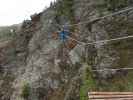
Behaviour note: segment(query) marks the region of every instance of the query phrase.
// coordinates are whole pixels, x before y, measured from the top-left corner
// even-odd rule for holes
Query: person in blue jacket
[[[60,38],[62,41],[66,41],[67,39],[68,34],[69,36],[69,32],[64,30],[60,32]]]

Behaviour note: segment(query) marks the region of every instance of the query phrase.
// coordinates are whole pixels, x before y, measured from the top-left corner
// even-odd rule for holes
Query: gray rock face
[[[13,40],[8,44],[0,49],[1,54],[0,55],[1,58],[0,61],[3,67],[1,68],[7,69],[3,72],[1,72],[2,78],[0,81],[0,89],[0,99],[3,100],[80,100],[79,96],[79,92],[80,86],[82,82],[82,75],[85,69],[84,63],[91,67],[91,69],[99,70],[100,69],[118,68],[121,67],[128,67],[132,65],[132,57],[133,55],[132,50],[133,48],[132,43],[132,39],[125,40],[112,42],[108,43],[103,43],[91,45],[83,45],[76,43],[69,39],[64,43],[60,40],[58,34],[54,33],[60,30],[59,29],[60,24],[72,23],[68,18],[64,18],[64,16],[57,16],[57,12],[55,8],[57,4],[56,4],[41,13],[31,16],[32,20],[30,21],[24,21],[20,29]],[[91,23],[82,24],[74,26],[74,34],[69,35],[76,39],[87,43],[102,40],[125,36],[132,35],[132,21],[133,17],[132,12],[128,12],[123,14],[98,21]],[[74,0],[73,8],[74,12],[74,18],[77,23],[81,21],[90,21],[100,16],[101,16],[97,7],[98,5],[104,5],[104,0],[100,0],[98,3],[98,0]],[[107,79],[113,77],[119,73],[116,71],[104,71],[94,73],[96,78],[101,79]],[[108,10],[102,9],[102,15],[110,13]],[[122,70],[119,74],[123,74]],[[68,29],[72,29],[69,26]],[[57,22],[57,17],[59,18]]]
[[[78,68],[81,64],[70,64],[70,58],[68,58],[68,54],[65,49],[62,42],[58,39],[54,40],[52,36],[54,32],[59,31],[54,27],[56,27],[55,18],[54,20],[55,12],[53,9],[50,9],[47,11],[41,16],[39,24],[36,25],[36,27],[41,26],[38,30],[34,31],[34,33],[30,32],[31,33],[25,33],[26,35],[28,34],[32,34],[30,39],[27,44],[26,42],[28,52],[27,50],[26,65],[24,66],[24,70],[23,74],[18,76],[15,81],[14,86],[16,90],[13,94],[11,98],[11,100],[20,100],[22,99],[21,94],[23,85],[26,83],[30,84],[30,93],[28,97],[27,96],[28,100],[69,100],[74,98],[76,98],[71,95],[75,95],[77,99],[79,95],[75,94],[75,89],[77,90],[76,92],[78,92],[79,84],[76,84],[79,79],[79,77],[77,77]],[[26,44],[22,44],[22,49],[24,45],[24,49]],[[30,26],[29,26],[29,28],[31,27],[31,30],[33,26]]]
[[[124,13],[117,15],[113,17],[106,18],[99,21],[94,22],[94,23],[79,25],[79,33],[81,37],[79,38],[83,41],[88,42],[92,42],[102,40],[106,40],[121,37],[129,35],[131,35],[129,31],[130,29],[129,30],[130,24],[128,27],[127,22],[129,25],[129,21],[133,20],[132,19],[132,18],[128,16],[132,16],[132,15],[129,10],[129,12],[128,13]],[[123,49],[120,47],[122,45],[116,45],[115,47],[115,44],[126,41],[127,40],[124,40],[120,41],[113,42],[107,43],[102,43],[94,44],[94,48],[90,48],[89,44],[86,49],[88,48],[89,50],[90,51],[86,50],[88,53],[87,59],[90,60],[89,58],[91,57],[95,57],[92,59],[91,60],[92,63],[93,61],[92,68],[97,69],[107,69],[112,68],[125,67],[130,66],[130,63],[124,64],[124,66],[120,65],[119,61],[120,62],[122,63],[122,58],[120,52],[124,50],[125,48],[123,48]],[[76,10],[75,13],[78,19],[79,18],[85,22],[90,20],[90,21],[101,16],[99,10],[102,8],[98,8],[98,5],[101,6],[106,2],[104,0],[99,2],[96,0],[85,0],[81,2],[80,0],[76,0],[75,7]],[[110,71],[106,71],[104,72],[99,72],[99,77],[103,78],[107,79],[105,78],[111,77],[111,76],[116,74],[116,72]],[[106,9],[105,12],[103,9],[102,16],[109,14],[110,12],[109,13]],[[130,39],[130,42],[126,42],[126,44],[133,44],[132,43],[132,39]],[[129,48],[126,48],[127,49],[131,52]],[[117,49],[115,48],[120,48],[119,47],[122,49]],[[121,26],[123,23],[123,29],[122,26]],[[128,57],[131,55],[127,55]],[[93,53],[90,52],[94,51],[93,52]],[[125,56],[124,60],[126,58]],[[124,47],[125,43],[123,46]],[[82,6],[83,4],[83,8]],[[126,28],[127,27],[129,28]],[[126,54],[126,51],[125,52]]]

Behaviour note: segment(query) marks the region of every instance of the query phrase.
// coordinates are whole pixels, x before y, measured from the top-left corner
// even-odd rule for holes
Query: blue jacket
[[[69,32],[65,31],[61,31],[60,34],[60,38],[62,41],[66,41],[67,39],[68,34],[69,36]]]

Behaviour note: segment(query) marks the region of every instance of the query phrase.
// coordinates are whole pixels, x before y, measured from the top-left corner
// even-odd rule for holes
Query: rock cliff
[[[117,15],[105,18],[101,20],[97,20],[90,23],[88,22],[95,19],[126,8],[131,7],[133,3],[132,0],[58,0],[54,3],[51,3],[51,6],[47,9],[37,14],[32,15],[30,20],[26,20],[20,25],[15,27],[15,29],[11,28],[8,34],[14,34],[5,36],[11,38],[5,38],[1,41],[0,48],[0,100],[87,100],[87,91],[133,91],[133,80],[132,78],[133,74],[132,70],[118,70],[92,71],[94,70],[98,70],[114,68],[125,68],[132,67],[133,59],[133,52],[132,54],[133,46],[133,38],[126,39],[118,41],[114,41],[91,45],[81,45],[76,41],[69,38],[64,42],[61,41],[58,32],[64,27],[61,25],[66,25],[66,27],[71,33],[69,36],[75,39],[86,43],[122,37],[126,36],[133,35],[133,10],[128,11]],[[76,24],[81,22],[85,22],[85,24]]]

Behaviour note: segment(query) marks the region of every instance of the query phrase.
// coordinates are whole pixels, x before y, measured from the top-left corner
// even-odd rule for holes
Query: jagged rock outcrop
[[[70,61],[70,59],[66,49],[59,39],[53,39],[52,37],[52,33],[57,31],[56,25],[55,14],[56,14],[53,8],[50,8],[41,15],[42,16],[38,15],[35,16],[40,16],[38,21],[34,25],[34,20],[24,22],[22,29],[18,35],[16,45],[17,51],[20,55],[21,51],[26,53],[25,57],[26,57],[25,63],[22,67],[24,68],[23,73],[22,75],[18,75],[18,76],[15,81],[14,86],[16,90],[12,96],[11,100],[19,100],[24,98],[20,96],[24,93],[22,93],[24,87],[22,86],[25,84],[29,84],[30,88],[29,87],[30,94],[26,94],[29,96],[25,97],[25,98],[29,100],[68,100],[78,98],[79,86],[80,82],[77,81],[79,81],[79,77],[77,76],[78,70],[80,66],[80,62],[78,65],[78,63],[73,65]],[[37,26],[38,30],[35,30]],[[77,90],[75,94],[75,89]],[[74,95],[76,96],[71,96]]]
[[[0,45],[0,72],[1,76],[0,83],[0,99],[3,100],[81,100],[79,99],[85,100],[86,95],[88,91],[92,90],[97,91],[132,91],[133,87],[132,72],[126,70],[110,71],[93,72],[93,70],[128,67],[132,67],[132,51],[133,47],[132,44],[133,40],[132,38],[125,40],[101,44],[87,45],[82,45],[73,40],[69,39],[64,43],[59,39],[58,32],[62,27],[61,25],[71,24],[75,24],[79,22],[90,21],[98,17],[103,16],[112,12],[120,10],[128,6],[132,6],[131,0],[127,0],[126,4],[123,0],[124,4],[118,0],[118,5],[113,6],[113,0],[94,0],[57,0],[57,2],[51,5],[51,7],[40,13],[35,15],[31,16],[31,20],[27,20],[23,22],[21,26],[16,30],[14,36],[8,41],[2,42]],[[102,40],[115,38],[125,36],[132,35],[133,29],[132,23],[133,17],[132,11],[127,12],[111,17],[89,23],[77,25],[70,26],[66,27],[74,34],[70,34],[71,37],[76,39],[87,43]]]

